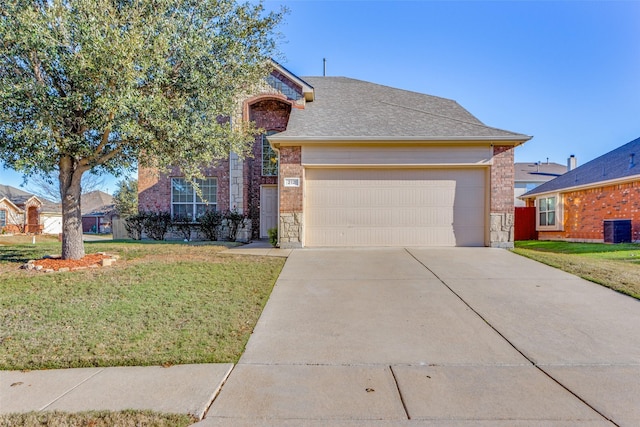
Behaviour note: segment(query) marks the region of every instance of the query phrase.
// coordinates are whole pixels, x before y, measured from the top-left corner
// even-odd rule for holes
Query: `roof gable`
[[[344,77],[304,77],[304,81],[309,82],[315,89],[315,97],[313,102],[307,103],[304,110],[293,110],[286,131],[275,135],[269,138],[274,141],[300,139],[335,140],[339,139],[352,140],[396,140],[400,139],[413,140],[466,140],[510,140],[524,142],[531,137],[487,126],[453,100],[404,90]]]
[[[597,185],[599,183],[634,177],[637,176],[640,180],[640,137],[616,149],[578,167],[559,177],[545,183],[522,196],[525,197],[546,193],[561,191],[578,187]]]

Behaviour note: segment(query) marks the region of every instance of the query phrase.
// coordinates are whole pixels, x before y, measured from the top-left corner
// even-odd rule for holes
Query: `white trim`
[[[564,204],[563,199],[560,193],[554,193],[539,197],[536,197],[536,231],[564,231],[564,220],[563,222],[564,214]],[[540,206],[539,199],[548,199],[552,197],[556,199],[555,202],[555,225],[546,225],[544,226],[540,225]]]

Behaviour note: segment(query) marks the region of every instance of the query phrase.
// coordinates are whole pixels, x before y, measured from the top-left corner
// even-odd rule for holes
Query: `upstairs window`
[[[202,196],[198,195],[194,186],[187,180],[183,178],[171,178],[171,188],[172,218],[181,220],[194,221],[208,211],[215,211],[217,207],[217,178],[212,178],[200,179],[196,180],[201,192]]]
[[[278,161],[276,153],[270,145],[266,137],[266,136],[271,135],[277,133],[274,131],[270,131],[262,135],[262,176],[278,176]]]
[[[6,222],[6,210],[0,210],[0,227],[4,227],[7,225]]]

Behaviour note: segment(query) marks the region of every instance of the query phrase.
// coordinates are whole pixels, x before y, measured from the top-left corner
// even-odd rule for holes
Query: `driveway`
[[[244,354],[199,426],[328,426],[501,425],[508,426],[548,425],[561,426],[640,425],[640,302],[636,300],[501,249],[477,248],[439,248],[409,249],[392,248],[386,249],[298,249],[290,255]]]

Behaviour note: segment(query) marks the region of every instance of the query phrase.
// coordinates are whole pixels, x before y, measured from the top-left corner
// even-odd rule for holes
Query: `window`
[[[7,211],[5,210],[0,210],[0,227],[5,227],[6,225],[6,215]]]
[[[562,230],[562,224],[561,209],[559,203],[559,198],[558,194],[553,196],[543,197],[537,199],[537,214],[538,212],[537,225],[540,230]]]
[[[200,189],[202,197],[198,195],[195,188],[190,182],[183,178],[171,178],[172,188],[171,193],[172,213],[172,217],[194,221],[208,210],[216,210],[217,200],[217,182],[216,178],[208,178],[196,181]]]
[[[266,137],[267,136],[276,133],[274,130],[262,135],[262,176],[278,176],[278,162],[277,155],[270,145]]]

